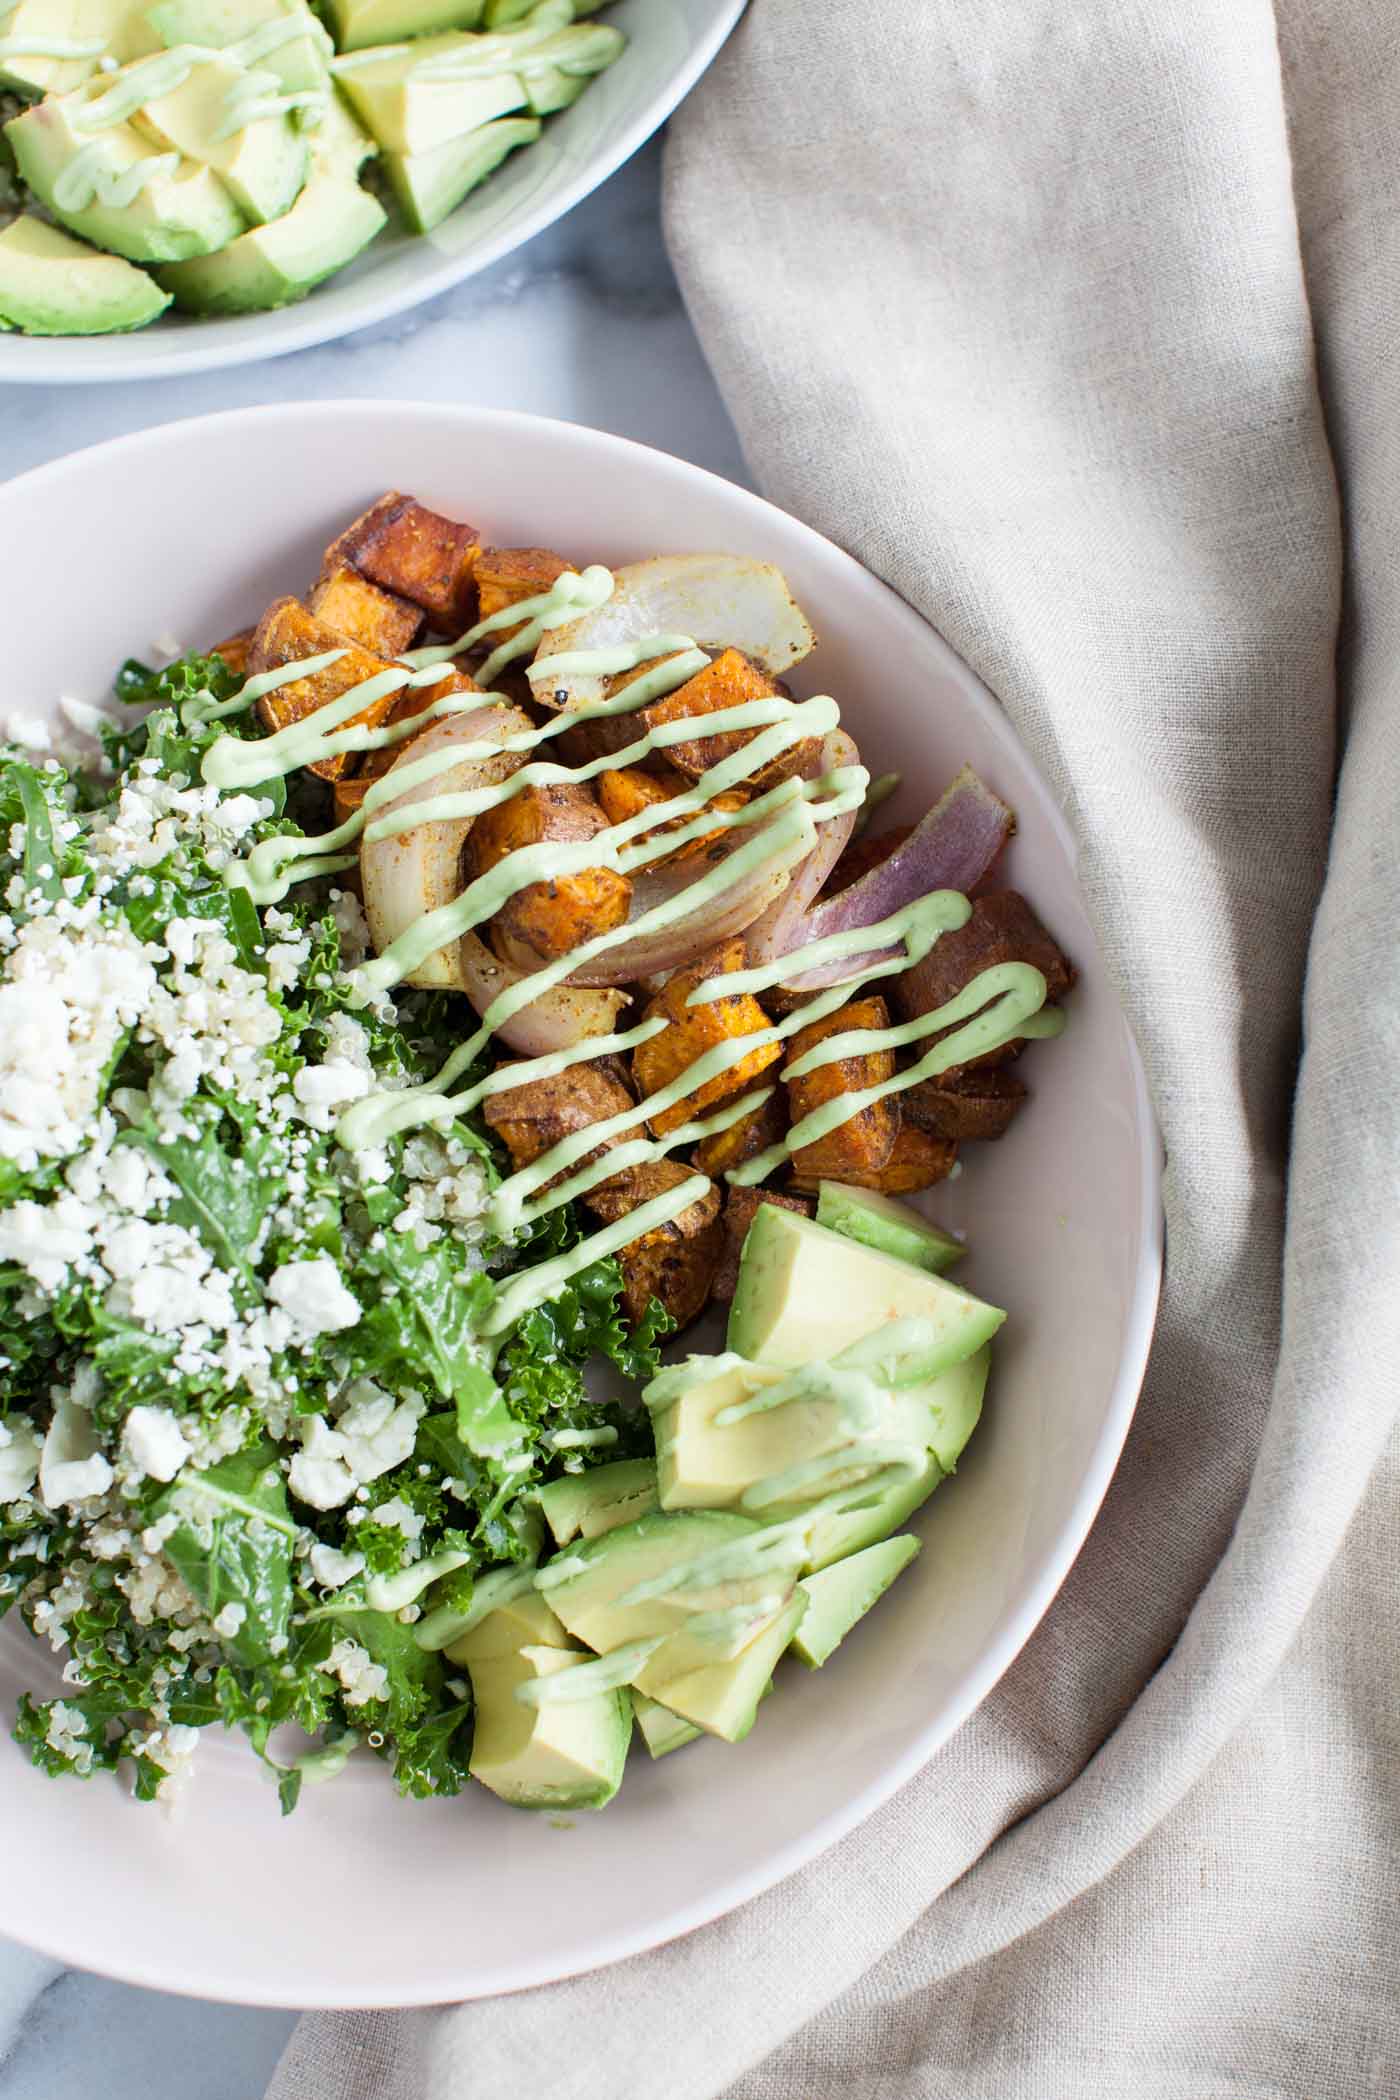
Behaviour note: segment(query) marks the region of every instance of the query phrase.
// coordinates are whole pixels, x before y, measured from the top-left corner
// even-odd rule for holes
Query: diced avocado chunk
[[[120,64],[160,49],[159,39],[145,17],[141,0],[21,0],[0,16],[0,86],[31,96],[41,93],[64,95],[82,85],[98,71],[100,59],[108,55]],[[58,43],[78,50],[78,56],[56,56],[46,47]]]
[[[665,1679],[659,1695],[670,1710],[704,1730],[729,1742],[739,1742],[750,1731],[760,1702],[771,1683],[774,1668],[802,1622],[809,1600],[799,1587],[779,1611],[734,1658],[698,1667],[678,1677]]]
[[[644,1694],[634,1690],[631,1695],[635,1720],[651,1757],[657,1759],[699,1738],[703,1732],[699,1727],[676,1714]]]
[[[538,1489],[538,1500],[557,1544],[563,1546],[578,1537],[592,1538],[655,1510],[658,1505],[656,1467],[650,1459],[618,1461],[554,1480]]]
[[[481,26],[488,31],[501,31],[515,26],[525,17],[535,12],[539,5],[539,0],[485,0]],[[576,18],[590,14],[605,4],[607,0],[573,0],[572,13]]]
[[[471,1776],[516,1808],[601,1808],[617,1793],[632,1736],[632,1702],[624,1690],[594,1690],[582,1699],[545,1699],[537,1704],[518,1696],[526,1685],[553,1680],[593,1661],[579,1648],[571,1648],[557,1621],[546,1627],[547,1639],[520,1640],[532,1617],[553,1617],[537,1599],[534,1612],[517,1603],[507,1624],[499,1613],[491,1613],[476,1630],[466,1662],[476,1708],[470,1765]]]
[[[337,70],[339,84],[348,101],[382,149],[407,155],[429,152],[525,105],[526,93],[520,78],[507,70],[481,77],[434,77],[434,68],[448,67],[455,58],[469,58],[476,38],[445,34],[394,47],[381,54],[367,51]]]
[[[318,121],[307,133],[312,172],[319,170],[354,176],[366,160],[376,155],[378,148],[350,110],[339,90],[334,88]]]
[[[273,74],[283,90],[296,93],[329,86],[329,60],[334,54],[333,42],[305,0],[162,0],[149,10],[148,20],[167,48],[188,44],[221,51],[231,48],[240,63]]]
[[[86,133],[73,121],[91,97],[88,89],[80,89],[70,96],[46,98],[5,125],[21,176],[49,211],[73,232],[118,255],[137,262],[171,261],[214,252],[242,232],[245,222],[234,201],[212,171],[174,155],[165,156],[129,124],[108,124],[95,134]]]
[[[637,1688],[671,1705],[662,1688],[671,1678],[737,1655],[790,1599],[806,1548],[804,1537],[724,1511],[653,1514],[568,1548],[536,1577],[540,1590],[570,1632],[602,1655],[638,1641],[659,1640],[660,1645],[639,1661],[628,1680]]]
[[[613,63],[625,48],[625,36],[606,24],[569,26],[530,49],[520,68],[526,98],[531,112],[539,116],[553,114],[571,105],[594,77]]]
[[[169,305],[169,299],[144,272],[118,257],[105,255],[42,221],[22,216],[0,231],[0,323],[32,335],[78,335],[126,331],[147,325]]]
[[[792,1642],[793,1653],[810,1668],[820,1668],[860,1618],[866,1614],[920,1551],[920,1540],[909,1533],[880,1542],[803,1579],[798,1586],[807,1599],[807,1609]]]
[[[793,1373],[728,1355],[715,1358],[694,1357],[661,1373],[646,1390],[657,1437],[657,1475],[663,1509],[745,1508],[765,1517],[847,1487],[886,1467],[899,1450],[921,1462],[928,1445],[930,1421],[921,1386],[893,1391],[868,1378],[842,1379],[836,1367],[818,1363]],[[753,1408],[736,1419],[723,1419],[735,1408]]]
[[[817,1222],[834,1232],[934,1273],[942,1273],[965,1255],[965,1244],[927,1221],[909,1205],[884,1194],[825,1180],[819,1184]]]
[[[350,175],[317,169],[289,212],[271,224],[251,229],[215,254],[168,265],[159,272],[160,281],[182,309],[199,313],[236,313],[266,310],[292,303],[349,262],[386,223],[383,206]]]
[[[928,1330],[930,1347],[920,1353],[925,1377],[956,1363],[977,1351],[1002,1325],[1006,1314],[942,1279],[899,1259],[849,1239],[800,1214],[767,1203],[758,1207],[745,1241],[728,1326],[728,1347],[751,1360],[795,1367],[811,1361],[827,1361],[853,1343],[899,1320],[917,1320]]]
[[[526,1646],[576,1647],[569,1634],[540,1594],[531,1587],[511,1593],[503,1591],[499,1600],[445,1650],[450,1661],[466,1664],[476,1661],[495,1660]],[[493,1569],[492,1574],[508,1572]]]
[[[278,97],[279,84],[274,75],[249,71],[230,56],[212,54],[193,67],[184,81],[169,92],[148,100],[132,120],[133,127],[159,150],[173,149],[194,163],[214,170],[248,222],[261,226],[279,218],[291,208],[305,181],[308,163],[307,138],[286,110],[256,115],[260,102]],[[110,76],[107,86],[118,86],[122,75]],[[245,111],[249,121],[234,122]]]
[[[346,53],[410,38],[425,37],[447,31],[475,30],[481,19],[483,0],[327,0],[327,14],[339,51]]]
[[[986,1345],[973,1356],[923,1386],[909,1389],[905,1397],[918,1400],[926,1414],[925,1437],[931,1451],[926,1468],[914,1476],[895,1476],[863,1505],[819,1515],[808,1534],[807,1571],[814,1571],[892,1535],[953,1470],[979,1419],[990,1363],[990,1347]]]
[[[516,148],[537,140],[541,122],[535,117],[501,117],[464,138],[452,140],[432,151],[413,155],[386,153],[383,161],[397,200],[410,227],[421,234],[431,231]]]

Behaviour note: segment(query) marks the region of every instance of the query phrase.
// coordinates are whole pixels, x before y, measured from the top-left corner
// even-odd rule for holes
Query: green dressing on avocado
[[[557,1672],[547,1677],[527,1679],[515,1688],[514,1697],[522,1704],[537,1706],[556,1703],[575,1703],[624,1686],[661,1644],[664,1636],[650,1636],[621,1644],[604,1656]]]
[[[176,153],[157,154],[125,166],[112,166],[102,142],[94,141],[73,156],[58,175],[53,186],[53,200],[58,209],[69,212],[84,211],[96,201],[109,208],[120,209],[132,204],[144,188],[177,172],[180,156]]]

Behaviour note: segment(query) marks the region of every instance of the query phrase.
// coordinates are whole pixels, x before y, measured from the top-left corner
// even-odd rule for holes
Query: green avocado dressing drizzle
[[[80,149],[60,172],[54,183],[53,196],[56,209],[69,212],[83,211],[97,201],[108,209],[123,209],[131,204],[143,189],[177,172],[180,158],[176,153],[157,154],[122,167],[111,163],[102,142],[94,141]]]
[[[91,99],[71,119],[76,130],[93,131],[126,122],[148,104],[172,93],[187,82],[196,67],[224,55],[215,49],[183,43],[127,66],[120,80]]]
[[[556,1670],[546,1677],[527,1679],[515,1688],[514,1698],[522,1704],[539,1707],[548,1704],[579,1703],[627,1684],[642,1668],[664,1639],[664,1635],[639,1638],[619,1645],[601,1657]]]

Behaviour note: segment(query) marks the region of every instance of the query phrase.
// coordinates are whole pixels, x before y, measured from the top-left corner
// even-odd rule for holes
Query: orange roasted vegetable
[[[670,694],[639,711],[633,719],[638,725],[637,734],[686,718],[700,716],[756,700],[777,696],[781,690],[774,679],[734,648],[726,648],[702,671]],[[701,734],[665,748],[664,757],[675,769],[693,780],[744,747],[760,731],[748,729]],[[816,761],[820,740],[811,737],[789,745],[778,758],[760,768],[752,778],[754,785],[768,786]]]
[[[722,1043],[769,1028],[768,1016],[751,994],[726,995],[703,1005],[687,1006],[688,993],[706,980],[744,967],[744,941],[737,936],[673,974],[644,1010],[644,1018],[665,1017],[671,1025],[633,1051],[633,1072],[645,1097],[676,1081],[702,1055]],[[763,1071],[783,1055],[782,1045],[771,1042],[757,1045],[734,1064],[649,1120],[658,1137],[752,1086]]]
[[[645,810],[661,809],[668,800],[687,791],[693,784],[669,767],[654,773],[635,766],[607,770],[598,780],[598,796],[610,824],[619,824]],[[713,841],[724,834],[722,828],[703,832],[646,864],[652,868],[661,868],[703,855]],[[749,798],[745,790],[730,790],[709,799],[707,809],[729,813],[742,808]],[[643,835],[648,842],[693,820],[684,815],[658,823]]]
[[[596,1062],[585,1062],[551,1078],[537,1079],[487,1097],[481,1109],[484,1120],[506,1145],[515,1171],[532,1164],[558,1142],[632,1107],[632,1097],[619,1080]],[[571,1176],[606,1147],[623,1140],[612,1137],[567,1170]]]
[[[724,1131],[713,1134],[700,1142],[693,1155],[697,1169],[718,1180],[727,1173],[782,1139],[788,1127],[786,1102],[783,1089],[776,1087],[767,1100]]]
[[[388,492],[358,518],[327,548],[322,571],[328,575],[347,563],[380,587],[421,607],[435,630],[454,635],[471,625],[476,599],[473,563],[481,542],[476,528],[450,520],[398,492]]]
[[[896,1099],[888,1097],[862,1108],[823,1137],[794,1151],[792,1160],[794,1186],[813,1189],[822,1178],[875,1187],[893,1152],[901,1121]],[[895,1075],[894,1050],[883,1050],[867,1055],[837,1059],[817,1067],[807,1075],[786,1081],[790,1119],[793,1125],[841,1095],[884,1082]],[[798,1032],[791,1040],[787,1060],[794,1062],[826,1038],[856,1030],[887,1028],[888,1014],[883,998],[860,998]]]
[[[478,619],[483,620],[526,599],[548,591],[570,564],[561,556],[546,548],[479,548],[474,557],[473,570],[478,597]],[[519,623],[493,631],[483,644],[489,651],[519,631]]]
[[[639,1324],[654,1296],[681,1328],[696,1318],[708,1300],[723,1245],[720,1190],[712,1184],[675,1219],[625,1244],[618,1258],[623,1280],[622,1307],[633,1327]],[[688,1170],[671,1159],[661,1159],[623,1172],[590,1193],[582,1200],[605,1223],[613,1222],[688,1178]]]
[[[625,923],[632,893],[629,878],[603,865],[553,879],[528,883],[505,903],[492,921],[493,929],[510,942],[522,942],[541,959],[555,959],[595,936]],[[483,875],[514,851],[546,841],[573,843],[591,839],[608,826],[596,796],[587,785],[562,783],[530,786],[477,816],[467,840],[467,862],[472,879]]]
[[[349,563],[342,563],[322,575],[308,601],[309,609],[334,630],[384,658],[395,658],[412,645],[424,618],[419,607],[371,582]]]
[[[219,655],[235,677],[241,678],[246,675],[248,654],[255,630],[250,626],[216,644],[209,653]]]
[[[328,627],[295,598],[287,597],[273,602],[259,623],[248,652],[247,669],[252,675],[332,651],[341,651],[338,660],[315,673],[289,681],[261,697],[255,704],[259,715],[268,728],[275,731],[302,720],[359,683],[389,668],[384,661]],[[395,695],[387,694],[350,718],[352,722],[379,726],[392,711]],[[351,754],[344,753],[315,762],[308,770],[332,781],[351,770]]]

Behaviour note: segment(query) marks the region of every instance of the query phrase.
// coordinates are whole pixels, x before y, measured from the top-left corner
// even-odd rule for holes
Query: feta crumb
[[[335,1643],[321,1668],[340,1680],[346,1707],[354,1707],[385,1699],[388,1689],[388,1673],[385,1667],[374,1662],[365,1648],[353,1639],[345,1638]]]
[[[211,1622],[215,1633],[225,1639],[233,1639],[240,1630],[247,1616],[247,1606],[239,1602],[230,1602],[224,1606]]]
[[[267,1283],[267,1296],[287,1312],[304,1339],[347,1329],[358,1324],[362,1308],[344,1283],[334,1258],[323,1254],[313,1259],[286,1263],[275,1270]]]
[[[322,1543],[318,1543],[310,1549],[309,1562],[313,1576],[321,1587],[328,1590],[338,1589],[364,1570],[365,1560],[363,1553],[346,1553]]]
[[[189,1450],[181,1425],[169,1409],[139,1404],[130,1410],[123,1427],[122,1442],[124,1452],[131,1462],[137,1477],[143,1476],[166,1482],[172,1480],[187,1460]]]
[[[0,1425],[0,1504],[8,1503],[28,1493],[38,1477],[40,1442],[34,1427],[22,1417],[13,1417]]]

